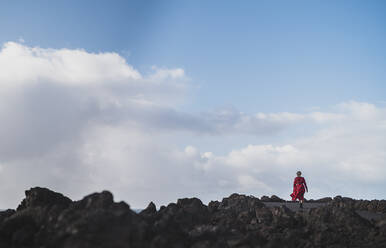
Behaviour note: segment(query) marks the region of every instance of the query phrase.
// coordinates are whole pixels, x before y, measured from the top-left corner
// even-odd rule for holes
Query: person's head
[[[301,176],[302,172],[301,174],[301,171],[297,171],[296,175],[299,176]]]

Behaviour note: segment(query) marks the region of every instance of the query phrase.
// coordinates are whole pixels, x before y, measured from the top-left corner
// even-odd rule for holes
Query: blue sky
[[[77,199],[91,192],[107,189],[136,208],[144,207],[151,200],[161,205],[183,197],[198,196],[205,202],[236,192],[261,196],[275,194],[288,199],[294,172],[302,170],[310,185],[309,198],[342,195],[359,198],[384,198],[386,185],[383,176],[386,172],[386,59],[386,3],[382,1],[115,1],[0,1],[0,143],[0,202],[0,209],[16,205],[20,200],[25,189],[36,185],[49,187]]]
[[[57,48],[81,48],[91,52],[110,51],[118,52],[127,59],[128,63],[145,72],[153,65],[168,67],[183,67],[195,86],[200,86],[193,97],[201,99],[183,107],[195,111],[203,111],[209,108],[228,107],[232,106],[247,112],[264,111],[304,111],[307,107],[326,106],[349,100],[378,102],[385,100],[386,58],[386,39],[385,18],[386,4],[382,1],[365,2],[361,1],[274,1],[246,1],[241,4],[232,1],[45,1],[2,1],[0,11],[1,42],[14,40],[22,37],[27,45]]]

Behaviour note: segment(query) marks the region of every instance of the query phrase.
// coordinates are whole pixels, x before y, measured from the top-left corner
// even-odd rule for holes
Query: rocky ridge
[[[95,248],[99,247],[119,248],[123,247],[180,248],[238,247],[240,248],[259,247],[386,247],[386,200],[356,200],[340,196],[308,201],[310,204],[314,202],[326,203],[322,206],[301,211],[292,211],[285,205],[286,201],[276,196],[259,198],[234,193],[220,201],[212,201],[206,206],[197,198],[185,198],[161,207],[157,212],[156,206],[151,202],[148,207],[139,213],[132,211],[129,205],[123,202],[114,202],[112,194],[107,191],[91,194],[78,201],[74,201],[49,189],[36,187],[26,191],[26,196],[16,210],[7,210],[0,212],[0,247],[63,248]],[[366,211],[383,216],[377,220],[363,218],[357,211]],[[278,203],[278,206],[267,207],[265,202]]]

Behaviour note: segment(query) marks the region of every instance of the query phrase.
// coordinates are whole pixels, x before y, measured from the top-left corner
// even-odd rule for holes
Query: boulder
[[[151,216],[155,215],[157,211],[156,209],[156,205],[152,202],[150,202],[146,208],[139,213],[140,215],[145,216]]]
[[[44,188],[36,187],[25,191],[26,198],[22,200],[22,201],[18,207],[17,206],[17,211],[19,211],[27,208],[40,207],[38,206],[45,207],[49,207],[54,205],[58,205],[64,207],[64,208],[69,206],[69,205],[72,201],[67,197],[66,197],[59,193],[51,191],[51,190]]]
[[[278,197],[279,196],[273,195],[272,195],[270,199],[271,202],[285,202],[285,200]]]

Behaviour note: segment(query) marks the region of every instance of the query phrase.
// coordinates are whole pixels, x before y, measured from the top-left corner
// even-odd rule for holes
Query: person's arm
[[[306,185],[305,177],[304,180],[304,185],[307,192],[308,192],[307,183]]]

